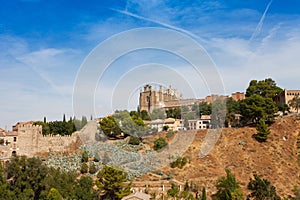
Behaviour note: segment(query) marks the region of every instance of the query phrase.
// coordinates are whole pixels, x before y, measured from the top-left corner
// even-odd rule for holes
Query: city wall
[[[25,155],[30,157],[38,153],[54,151],[63,151],[70,150],[71,146],[76,143],[77,139],[77,133],[74,133],[70,136],[49,135],[45,136],[42,135],[42,126],[38,125],[26,124],[27,125],[22,125],[18,126],[17,149],[15,149],[17,155]]]

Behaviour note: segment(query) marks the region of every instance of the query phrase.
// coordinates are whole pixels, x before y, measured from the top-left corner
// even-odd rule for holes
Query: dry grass
[[[250,178],[255,173],[262,175],[262,177],[268,179],[272,184],[276,186],[278,192],[282,197],[286,197],[291,194],[295,185],[300,186],[300,169],[298,157],[299,149],[297,149],[297,138],[299,137],[300,121],[294,116],[290,116],[277,119],[275,123],[271,126],[271,133],[267,142],[263,143],[259,143],[251,136],[257,132],[254,127],[246,127],[237,129],[229,128],[223,129],[222,134],[212,152],[207,156],[200,159],[198,155],[201,145],[207,131],[198,131],[192,143],[184,154],[184,156],[188,156],[191,160],[183,169],[174,169],[167,167],[161,170],[166,174],[171,173],[174,178],[183,182],[187,180],[195,182],[202,186],[206,187],[208,194],[215,193],[215,184],[218,177],[225,175],[224,168],[230,168],[240,183],[246,194],[248,193],[246,188]],[[148,176],[138,178],[147,181]]]

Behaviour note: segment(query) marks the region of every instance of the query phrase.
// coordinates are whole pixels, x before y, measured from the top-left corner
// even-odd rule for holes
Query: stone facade
[[[28,122],[24,123],[18,123],[13,127],[13,131],[5,131],[0,134],[0,139],[4,139],[4,144],[0,145],[0,158],[4,159],[8,158],[13,155],[23,155],[31,157],[39,153],[54,151],[65,151],[70,149],[71,145],[76,143],[77,139],[77,133],[73,133],[72,136],[60,136],[56,135],[54,136],[50,135],[44,136],[42,134],[42,126],[38,125],[33,125],[33,122]]]
[[[234,92],[236,93],[232,93],[231,98],[232,96],[232,99],[236,101],[245,99],[245,93],[241,92]]]
[[[145,110],[149,113],[150,113],[155,109],[163,108],[165,106],[165,102],[177,100],[179,99],[176,89],[172,89],[171,87],[167,89],[163,89],[162,86],[159,86],[159,89],[153,89],[151,85],[145,85],[144,88],[144,90],[140,92],[139,105],[139,107],[140,111]]]
[[[211,94],[213,95],[206,96],[205,98],[205,102],[209,103],[213,103],[214,101],[218,99],[225,100],[228,98],[229,98],[229,96],[219,95]]]
[[[283,91],[276,96],[275,95],[274,101],[275,101],[277,105],[285,104],[289,105],[289,101],[293,99],[296,95],[300,96],[300,90],[283,90]],[[292,108],[290,108],[291,113],[292,112],[296,112],[296,110]]]
[[[230,97],[232,97],[232,99],[236,101],[245,99],[245,94],[242,92],[238,92],[232,93],[232,96],[218,95],[213,94],[205,97],[205,99],[201,99],[193,98],[187,99],[179,98],[177,92],[177,90],[170,87],[171,88],[165,89],[161,87],[163,86],[159,86],[159,89],[155,89],[150,85],[148,84],[144,86],[143,91],[140,92],[139,103],[139,107],[140,111],[145,110],[149,113],[150,113],[155,109],[164,109],[164,110],[176,108],[184,106],[188,106],[191,110],[191,108],[194,104],[195,103],[201,103],[205,102],[210,103],[214,102],[217,99],[225,100]]]

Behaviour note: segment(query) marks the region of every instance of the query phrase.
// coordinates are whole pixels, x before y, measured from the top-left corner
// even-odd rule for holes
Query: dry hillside
[[[251,127],[246,127],[237,129],[231,128],[223,129],[222,134],[213,150],[208,156],[200,159],[198,156],[199,151],[205,135],[207,131],[198,131],[193,142],[184,155],[190,157],[191,161],[183,169],[166,167],[162,171],[167,174],[171,173],[176,180],[182,181],[189,180],[197,183],[201,186],[206,186],[208,194],[215,193],[215,184],[218,177],[225,175],[224,168],[230,168],[235,174],[237,179],[247,195],[248,191],[246,189],[250,177],[255,172],[261,175],[275,185],[279,194],[285,197],[292,193],[292,189],[296,185],[300,186],[300,167],[298,158],[297,139],[300,141],[299,135],[300,129],[300,119],[295,116],[289,116],[280,118],[271,126],[271,133],[267,142],[263,143],[259,143],[251,136],[256,133],[256,129]]]

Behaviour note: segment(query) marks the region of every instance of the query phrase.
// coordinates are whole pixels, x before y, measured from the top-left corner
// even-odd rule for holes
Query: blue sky
[[[39,120],[46,116],[51,120],[61,119],[64,112],[69,116],[74,115],[72,100],[74,86],[80,67],[86,58],[95,47],[115,34],[136,28],[151,27],[161,27],[177,31],[195,40],[204,48],[215,64],[222,78],[226,95],[236,91],[244,91],[251,79],[262,79],[269,77],[274,78],[280,87],[290,89],[300,89],[299,69],[300,57],[300,2],[296,0],[279,1],[255,0],[221,0],[182,1],[166,0],[88,1],[60,1],[26,0],[12,1],[0,0],[0,90],[1,94],[0,107],[0,127],[9,126],[18,121]],[[134,85],[134,77],[141,75],[150,68],[132,70],[139,66],[154,63],[162,64],[150,72],[152,77],[157,77],[164,71],[166,75],[163,81],[158,80],[152,81],[179,88],[184,97],[203,97],[209,94],[209,89],[205,88],[204,81],[190,76],[188,81],[196,91],[189,93],[180,81],[169,75],[167,71],[162,70],[162,65],[175,69],[182,74],[193,74],[186,62],[171,54],[165,52],[144,49],[122,56],[112,64],[99,80],[98,86],[95,90],[95,112],[90,114],[100,116],[121,108],[135,109],[138,101],[138,92],[141,83]],[[121,90],[131,94],[129,99],[120,99]],[[110,49],[118,48],[117,44]]]

